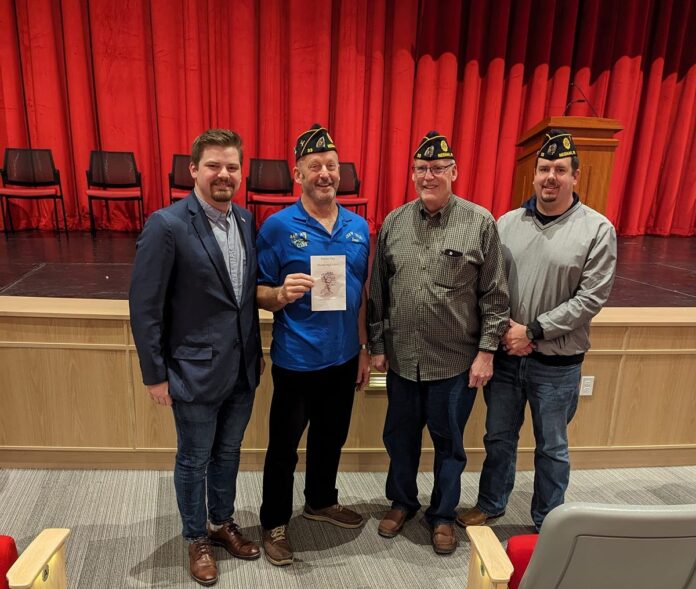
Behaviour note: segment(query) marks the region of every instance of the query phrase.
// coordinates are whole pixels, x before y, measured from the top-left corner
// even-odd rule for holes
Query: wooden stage
[[[152,404],[144,392],[128,322],[127,295],[135,235],[100,231],[96,241],[81,233],[59,236],[46,232],[24,232],[0,240],[0,416],[0,467],[99,468],[172,468],[175,439],[170,410]],[[618,278],[608,307],[593,321],[592,346],[582,373],[595,378],[593,395],[581,397],[578,413],[571,426],[572,465],[576,468],[696,464],[696,238],[637,237],[620,239]],[[344,470],[384,470],[388,464],[381,437],[386,401],[383,375],[374,374],[367,392],[356,396],[351,429],[341,462]],[[267,440],[267,418],[272,389],[268,369],[264,376],[244,442],[242,466],[248,469],[261,469]],[[465,434],[470,469],[479,469],[483,461],[484,404],[480,394]],[[533,440],[528,422],[521,437],[519,467],[532,467]],[[268,351],[272,317],[262,312],[263,345]],[[425,450],[422,467],[431,469],[432,452]],[[426,433],[423,448],[431,448]]]

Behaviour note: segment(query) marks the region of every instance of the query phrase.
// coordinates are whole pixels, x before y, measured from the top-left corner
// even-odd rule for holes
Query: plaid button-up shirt
[[[386,354],[391,369],[405,379],[429,381],[454,377],[469,369],[478,350],[495,351],[508,324],[509,312],[508,288],[499,237],[494,219],[486,209],[451,194],[446,206],[433,216],[428,215],[418,199],[401,206],[386,217],[378,238],[371,279],[368,312],[370,350],[372,354]]]

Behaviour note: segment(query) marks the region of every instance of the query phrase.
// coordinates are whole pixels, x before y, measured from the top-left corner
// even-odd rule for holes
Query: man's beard
[[[221,187],[211,187],[211,197],[214,201],[219,202],[228,202],[232,199],[233,195],[232,187],[228,186]]]

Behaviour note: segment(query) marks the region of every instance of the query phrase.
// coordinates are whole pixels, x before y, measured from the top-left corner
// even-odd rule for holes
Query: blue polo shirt
[[[369,229],[366,220],[338,205],[338,215],[331,236],[318,221],[309,216],[299,199],[295,204],[270,216],[262,226],[257,237],[258,285],[281,286],[288,274],[299,273],[310,274],[310,255],[346,255],[346,311],[311,311],[311,292],[274,313],[273,336],[270,356],[274,364],[286,369],[300,371],[311,371],[345,363],[359,353],[358,318],[363,286],[367,278],[369,251]]]

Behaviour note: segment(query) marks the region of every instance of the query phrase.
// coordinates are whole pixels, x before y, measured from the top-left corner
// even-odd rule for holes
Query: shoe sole
[[[254,555],[250,556],[246,556],[235,553],[227,549],[223,543],[216,541],[211,539],[211,544],[221,547],[232,556],[239,559],[246,560],[255,560],[262,556],[260,552]]]
[[[353,524],[345,523],[325,516],[317,515],[310,514],[306,512],[303,512],[303,517],[310,520],[315,521],[325,522],[333,525],[339,527],[346,529],[356,529],[362,526],[364,522],[362,519],[359,523]]]
[[[455,546],[454,548],[450,549],[438,549],[434,547],[433,548],[435,553],[439,555],[447,555],[451,554],[455,552],[457,547]]]
[[[272,565],[277,566],[287,566],[292,564],[294,560],[294,556],[288,559],[277,560],[272,558],[267,554],[269,553],[264,552],[265,557]]]
[[[384,531],[378,529],[378,534],[382,537],[390,539],[394,538],[399,535],[402,530],[403,526],[400,527],[400,528],[394,531],[388,532],[382,532]]]
[[[191,578],[196,582],[201,585],[206,586],[211,586],[217,583],[218,582],[219,578],[215,578],[214,580],[206,581],[199,579],[192,574],[190,573]]]
[[[461,528],[465,528],[471,525],[483,525],[490,521],[497,519],[505,515],[505,510],[499,514],[492,516],[487,517],[483,522],[476,524],[467,524],[463,522],[458,518],[455,519],[455,523]]]

